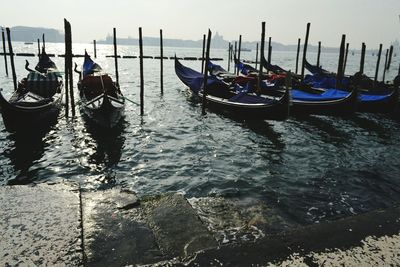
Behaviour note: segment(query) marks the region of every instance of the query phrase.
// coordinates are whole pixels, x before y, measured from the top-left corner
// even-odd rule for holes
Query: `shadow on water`
[[[352,122],[357,126],[362,129],[365,130],[370,133],[374,133],[379,137],[383,139],[385,139],[388,135],[389,134],[386,128],[382,126],[382,122],[379,120],[383,119],[384,114],[373,114],[359,113],[352,117],[351,122]]]
[[[264,121],[262,120],[260,121],[241,121],[243,127],[244,127],[250,130],[260,136],[264,137],[270,141],[273,145],[276,150],[282,150],[285,148],[285,144],[282,137],[280,133],[275,131],[272,126],[268,121]]]
[[[299,126],[306,132],[308,132],[311,134],[317,134],[321,139],[325,143],[331,143],[338,147],[342,147],[346,144],[348,144],[350,139],[350,135],[346,132],[338,128],[337,122],[344,121],[348,117],[334,116],[323,116],[309,115],[307,116],[294,116],[296,121],[301,122]]]
[[[50,123],[42,125],[37,125],[37,127],[33,127],[26,130],[20,130],[10,134],[7,138],[14,143],[12,146],[4,151],[3,155],[10,159],[11,163],[14,167],[15,171],[18,173],[16,177],[7,182],[8,185],[19,185],[28,184],[34,181],[37,173],[41,169],[37,168],[31,170],[31,167],[35,165],[36,161],[40,160],[43,156],[48,143],[44,139],[45,137],[55,125],[56,120],[52,120]]]

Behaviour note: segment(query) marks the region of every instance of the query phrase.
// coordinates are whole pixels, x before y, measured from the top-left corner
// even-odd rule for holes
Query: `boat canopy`
[[[189,87],[194,93],[198,93],[203,87],[204,79],[204,75],[201,73],[194,70],[183,65],[175,58],[175,69],[176,73],[183,83]],[[210,76],[209,76],[207,80],[207,84],[208,88],[213,87],[220,87],[226,89],[228,89],[228,85],[216,77],[212,75]]]
[[[93,74],[96,72],[102,72],[102,68],[90,58],[90,57],[85,50],[85,54],[83,66],[82,71],[83,69],[83,77],[87,76],[88,75]]]
[[[327,89],[321,93],[310,93],[303,90],[295,89],[295,88],[291,90],[291,91],[293,99],[301,101],[329,101],[342,99],[347,97],[352,93],[350,92],[336,89],[332,88],[331,89]]]

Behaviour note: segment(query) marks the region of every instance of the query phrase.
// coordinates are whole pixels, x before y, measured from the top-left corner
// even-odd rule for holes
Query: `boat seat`
[[[26,83],[25,86],[27,90],[45,98],[52,97],[57,92],[59,85],[60,87],[59,75],[56,73],[51,73],[44,74],[37,72],[32,71],[28,74],[27,78],[22,81]]]
[[[114,96],[115,95],[116,87],[114,83],[109,75],[94,76],[90,75],[83,78],[82,83],[82,87],[84,91],[85,95],[91,96],[95,96],[103,93],[103,86],[106,93]]]

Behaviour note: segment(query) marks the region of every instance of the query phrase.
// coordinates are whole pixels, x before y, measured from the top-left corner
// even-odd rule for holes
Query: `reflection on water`
[[[36,177],[41,168],[39,163],[44,153],[49,141],[50,143],[55,130],[51,130],[55,122],[54,120],[50,124],[42,125],[38,125],[38,127],[27,129],[10,134],[6,137],[11,141],[10,146],[3,151],[3,155],[9,159],[14,168],[17,176],[7,181],[7,185],[24,184],[28,184],[38,179]]]

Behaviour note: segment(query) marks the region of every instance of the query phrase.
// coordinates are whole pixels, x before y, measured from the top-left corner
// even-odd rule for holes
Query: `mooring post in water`
[[[389,49],[386,49],[386,51],[385,62],[384,67],[385,65],[383,73],[383,77],[382,79],[385,84],[386,67],[388,63],[388,61]]]
[[[204,70],[205,54],[205,50],[206,40],[206,36],[207,35],[203,34],[202,52],[201,65],[202,63],[201,69],[201,73],[204,74]]]
[[[271,56],[272,51],[272,47],[271,42],[272,37],[269,37],[268,48],[268,62],[271,63],[271,58],[272,54]]]
[[[320,67],[320,61],[321,47],[321,41],[318,42],[318,46],[317,61],[317,67]]]
[[[375,74],[374,79],[374,86],[375,88],[376,84],[378,76],[380,61],[382,50],[382,44],[380,44],[379,49],[377,62]]]
[[[258,83],[258,90],[261,90],[261,86],[263,70],[263,63],[262,63],[264,58],[264,54],[265,36],[265,22],[262,22],[261,42],[260,53],[260,64],[259,68]]]
[[[114,26],[113,31],[113,41],[114,51],[115,67],[116,83],[119,88],[119,77],[118,66],[118,62],[117,45],[116,29]]]
[[[73,67],[72,60],[73,62],[72,43],[72,33],[71,26],[70,22],[67,22],[68,28],[67,27],[68,32],[67,37],[68,35],[68,63],[69,81],[70,99],[71,105],[72,117],[75,117],[75,107],[74,94],[73,75]]]
[[[341,88],[342,84],[343,76],[343,71],[345,48],[345,41],[346,35],[343,34],[342,37],[340,48],[339,58],[337,74],[336,79],[336,88]]]
[[[238,56],[237,63],[239,64],[240,63],[241,53],[241,49],[242,35],[239,35],[239,39],[238,52]],[[238,76],[240,71],[239,69],[239,65],[238,65],[237,70],[237,74]]]
[[[386,68],[389,70],[390,68],[391,63],[393,54],[393,45],[390,46],[389,56]]]
[[[342,69],[343,73],[343,77],[344,77],[346,68],[348,55],[349,47],[349,43],[346,44],[345,55],[343,65],[343,71]]]
[[[360,74],[363,74],[364,72],[364,66],[365,58],[366,46],[364,42],[362,44],[361,54],[360,65],[360,71],[359,69]]]
[[[301,38],[298,38],[297,52],[296,59],[295,73],[298,74],[298,68],[299,56],[300,48]]]
[[[38,51],[38,57],[40,60],[41,51],[40,44],[40,40],[38,37],[37,41]]]
[[[43,32],[42,37],[43,49],[45,49],[45,35]]]
[[[234,73],[236,73],[236,69],[237,69],[236,63],[235,61],[237,57],[237,42],[235,41],[233,58],[234,68]]]
[[[255,69],[257,69],[258,63],[258,43],[256,43],[256,54],[255,65]]]
[[[205,115],[206,113],[205,109],[206,105],[207,86],[208,74],[208,65],[210,54],[211,33],[210,29],[209,28],[208,32],[207,41],[206,55],[205,66],[203,82],[203,89],[202,108],[202,114]]]
[[[6,50],[5,39],[4,28],[2,28],[2,36],[3,52],[4,56],[5,68],[6,74],[8,77],[8,70],[7,55]]]
[[[11,67],[13,80],[14,88],[15,92],[17,89],[17,79],[15,70],[14,59],[14,55],[13,51],[11,37],[10,30],[7,26],[6,31],[7,35],[8,43],[10,58]]]
[[[228,48],[228,63],[227,70],[229,73],[230,69],[231,54],[231,44],[229,41]]]
[[[143,63],[143,46],[142,33],[142,29],[143,28],[139,27],[139,52],[140,70],[140,115],[143,116],[144,114],[144,82]]]
[[[163,56],[163,33],[161,28],[160,31],[160,84],[161,94],[163,94]]]
[[[305,79],[304,78],[305,65],[307,50],[309,35],[310,27],[310,23],[307,23],[306,33],[304,47],[303,52],[303,56],[301,72],[301,80]]]
[[[97,53],[96,40],[93,40],[94,50],[94,58],[97,58]]]
[[[69,30],[68,29],[68,22],[65,18],[64,21],[65,41],[65,53],[64,63],[65,83],[65,114],[67,118],[69,115],[69,69],[67,57],[68,57],[68,49],[69,51],[68,45],[69,39],[68,34],[70,34]],[[38,41],[39,43],[39,38]]]

